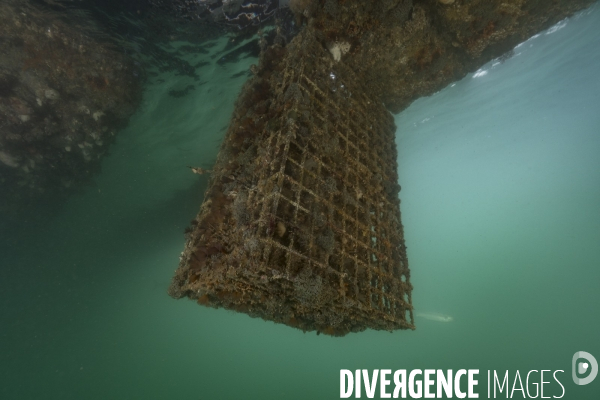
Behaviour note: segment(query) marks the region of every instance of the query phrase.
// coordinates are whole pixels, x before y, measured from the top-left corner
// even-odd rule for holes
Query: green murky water
[[[380,332],[370,331],[338,338],[310,334],[228,311],[203,308],[187,300],[174,301],[165,292],[184,243],[182,231],[198,210],[207,179],[190,173],[187,165],[211,167],[238,93],[253,58],[220,66],[206,53],[195,61],[210,61],[200,72],[205,83],[181,99],[167,96],[168,91],[187,86],[187,77],[167,76],[147,89],[142,107],[105,160],[95,185],[71,200],[59,216],[20,231],[2,232],[0,248],[0,399],[339,399],[340,369],[480,369],[479,398],[486,398],[487,370],[510,371],[510,385],[517,370],[565,370],[557,376],[566,389],[565,399],[591,400],[600,398],[600,379],[586,386],[576,386],[571,378],[571,358],[576,351],[585,350],[600,359],[600,27],[600,11],[597,6],[520,45],[505,63],[493,62],[433,96],[419,100],[396,117],[402,214],[414,287],[413,300],[416,311],[451,316],[451,322],[417,317],[417,331]],[[557,383],[547,376],[546,396],[561,395]],[[224,38],[213,47],[215,52],[227,45]]]

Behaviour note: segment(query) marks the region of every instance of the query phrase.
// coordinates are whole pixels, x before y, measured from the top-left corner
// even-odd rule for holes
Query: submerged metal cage
[[[355,73],[338,61],[306,29],[285,48],[274,46],[264,51],[254,77],[244,87],[215,166],[203,205],[188,234],[187,242],[169,292],[174,298],[189,297],[204,305],[231,309],[308,331],[315,330],[334,336],[367,329],[414,329],[411,300],[411,284],[399,208],[395,138],[395,126],[391,115],[379,101],[372,100]]]

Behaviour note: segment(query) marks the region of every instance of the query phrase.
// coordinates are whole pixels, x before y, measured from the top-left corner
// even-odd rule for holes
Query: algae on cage
[[[187,237],[187,242],[169,292],[175,298],[188,297],[204,305],[227,308],[308,331],[312,330],[338,336],[367,329],[414,329],[411,300],[411,285],[399,208],[394,121],[382,103],[370,97],[357,76],[342,63],[335,62],[308,28],[284,48],[277,44],[264,50],[254,77],[244,86],[213,172],[203,205]]]
[[[431,94],[513,48],[518,43],[592,3],[594,0],[524,1],[510,5],[502,1],[473,0],[467,5],[457,2],[398,0],[345,0],[309,1],[290,1],[298,26],[305,24],[300,34],[287,45],[280,25],[271,48],[262,37],[260,66],[250,68],[254,75],[242,90],[203,205],[191,229],[170,290],[171,296],[195,298],[200,304],[231,309],[303,329],[338,335],[366,329],[414,329],[409,274],[399,208],[394,125],[388,110],[399,112],[420,96]]]

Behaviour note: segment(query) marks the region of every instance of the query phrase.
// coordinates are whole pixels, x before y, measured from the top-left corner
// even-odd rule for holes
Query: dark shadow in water
[[[184,242],[184,231],[199,210],[208,181],[207,177],[202,176],[188,189],[175,191],[169,200],[151,208],[141,208],[124,217],[114,215],[120,211],[111,204],[97,204],[97,201],[91,201],[89,214],[78,216],[70,215],[70,202],[59,201],[36,204],[17,216],[0,216],[0,258],[5,272],[13,268],[21,269],[23,265],[9,264],[8,259],[19,260],[21,256],[28,259],[34,253],[39,254],[40,261],[44,260],[46,254],[53,254],[72,250],[75,254],[82,246],[86,248],[85,258],[102,258],[105,252],[116,254],[127,254],[129,249],[150,248],[160,245],[164,238],[177,232],[181,233],[182,249]],[[72,199],[72,201],[81,203],[81,199]]]
[[[120,233],[114,236],[114,247],[148,248],[159,245],[165,241],[165,236],[180,232],[182,249],[184,242],[184,231],[199,211],[208,182],[208,177],[200,176],[196,182],[188,189],[176,191],[169,200],[154,207],[141,209],[134,214],[122,219],[111,228]]]
[[[240,62],[240,60],[245,59],[251,57],[258,58],[260,53],[260,47],[258,39],[249,42],[230,51],[224,55],[220,54],[220,58],[217,62],[218,65],[233,64]]]

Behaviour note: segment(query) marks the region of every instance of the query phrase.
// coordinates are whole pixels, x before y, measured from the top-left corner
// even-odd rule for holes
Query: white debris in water
[[[17,168],[19,165],[16,159],[3,151],[0,151],[0,162],[1,162],[10,167]]]
[[[45,90],[44,94],[47,99],[52,100],[58,100],[60,97],[59,93],[56,90],[50,89],[46,90]]]
[[[95,111],[92,116],[95,121],[98,121],[101,117],[105,115],[102,111]]]
[[[414,316],[429,320],[439,322],[451,322],[453,321],[453,317],[446,315],[438,313],[423,313],[417,312]]]

